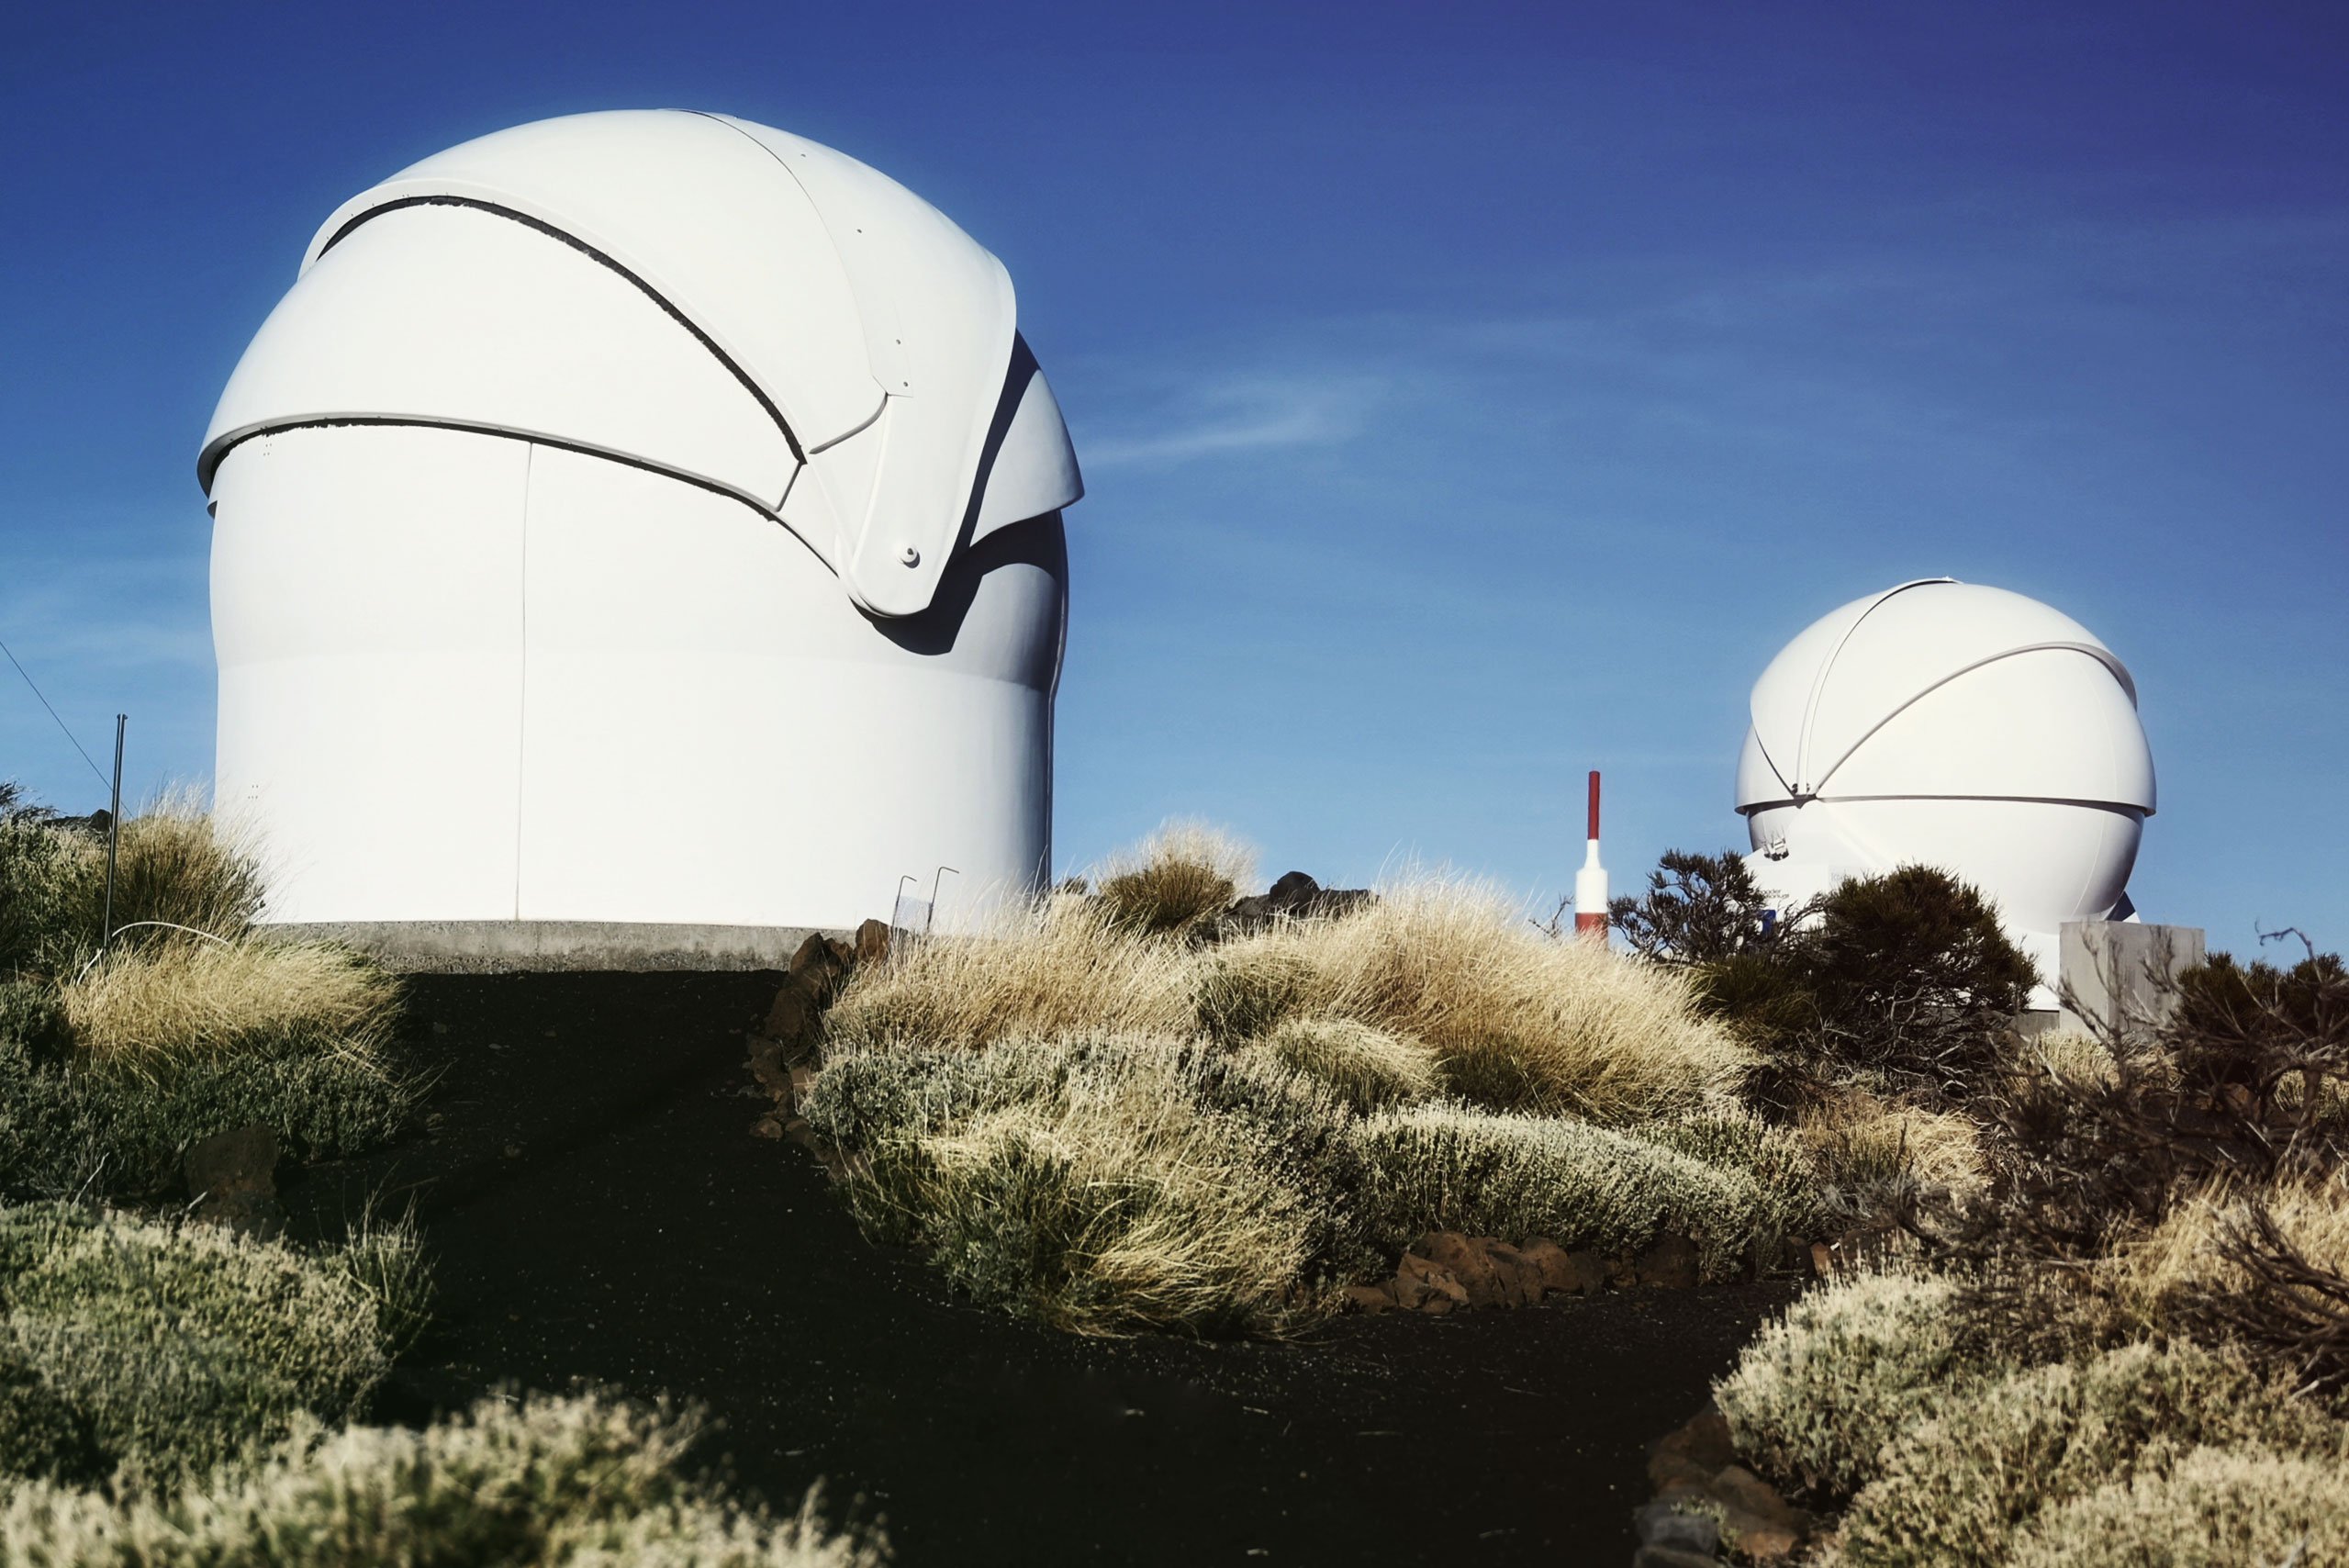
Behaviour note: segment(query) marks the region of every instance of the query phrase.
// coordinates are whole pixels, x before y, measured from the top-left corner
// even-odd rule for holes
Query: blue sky
[[[581,0],[561,6],[42,7],[12,17],[0,89],[0,631],[94,752],[129,711],[133,790],[211,771],[212,678],[196,448],[218,390],[326,212],[381,174],[456,140],[543,115],[608,106],[704,106],[769,122],[841,147],[922,192],[1004,259],[1084,458],[1091,495],[1070,516],[1074,610],[1060,715],[1057,853],[1074,866],[1180,812],[1227,822],[1263,846],[1266,867],[1356,881],[1412,856],[1554,892],[1578,860],[1582,771],[1605,768],[1618,888],[1668,846],[1742,843],[1729,792],[1751,680],[1788,636],[1837,603],[1906,577],[1947,574],[2043,597],[2095,629],[2135,670],[2162,790],[2132,890],[2149,917],[2199,924],[2240,950],[2262,922],[2349,945],[2349,839],[2336,823],[2349,767],[2349,31],[2324,8],[2153,5],[943,6],[636,6]],[[80,811],[98,787],[12,672],[0,668],[0,773]]]

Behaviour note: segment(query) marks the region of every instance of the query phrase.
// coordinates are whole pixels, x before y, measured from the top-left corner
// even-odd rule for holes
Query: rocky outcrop
[[[1592,1249],[1569,1250],[1549,1238],[1538,1237],[1515,1244],[1498,1238],[1437,1230],[1420,1238],[1402,1256],[1395,1276],[1379,1284],[1349,1287],[1345,1294],[1354,1309],[1373,1312],[1401,1309],[1441,1316],[1460,1308],[1517,1308],[1534,1305],[1552,1294],[1588,1295],[1611,1287],[1692,1288],[1697,1282],[1695,1245],[1685,1237],[1666,1236],[1637,1259],[1608,1258]]]
[[[748,1068],[755,1082],[774,1100],[774,1108],[753,1124],[753,1135],[771,1138],[791,1137],[812,1145],[797,1105],[812,1080],[822,1042],[822,1017],[858,963],[886,958],[889,933],[884,924],[873,920],[858,932],[855,946],[812,933],[796,952],[761,1029],[749,1036]]]
[[[1768,1564],[1790,1562],[1815,1530],[1817,1521],[1739,1462],[1728,1423],[1717,1410],[1709,1408],[1650,1447],[1648,1472],[1657,1495],[1634,1516],[1641,1543],[1633,1568],[1694,1568],[1725,1560]]]
[[[1211,935],[1217,940],[1247,935],[1262,930],[1281,919],[1332,918],[1349,913],[1376,898],[1369,890],[1326,889],[1303,871],[1290,871],[1275,881],[1266,893],[1239,899],[1214,924]]]

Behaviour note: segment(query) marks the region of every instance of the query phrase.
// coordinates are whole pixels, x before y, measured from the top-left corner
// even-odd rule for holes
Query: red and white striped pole
[[[1594,769],[1588,776],[1588,828],[1585,863],[1577,873],[1574,885],[1575,931],[1578,938],[1604,943],[1607,940],[1609,890],[1607,875],[1600,860],[1600,773]]]

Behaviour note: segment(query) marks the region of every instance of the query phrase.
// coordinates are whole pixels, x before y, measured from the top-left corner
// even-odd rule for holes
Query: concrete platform
[[[2074,1032],[2130,1035],[2155,1028],[2174,1014],[2178,1002],[2176,977],[2205,961],[2207,943],[2204,929],[2132,922],[2086,921],[2064,923],[2060,931],[2064,1027]]]
[[[371,923],[272,924],[259,927],[263,935],[291,941],[327,940],[359,948],[395,972],[470,974],[562,971],[708,972],[783,969],[812,928],[654,923],[422,921]],[[827,931],[824,935],[846,937],[850,933]]]

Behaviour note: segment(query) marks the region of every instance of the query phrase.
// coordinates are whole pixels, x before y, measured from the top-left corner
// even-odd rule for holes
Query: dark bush
[[[1936,868],[1909,865],[1880,877],[1850,879],[1821,899],[1817,922],[1797,933],[1788,953],[1821,1013],[1811,1048],[1834,1066],[1877,1072],[1899,1085],[1961,1097],[1981,1083],[1999,1058],[1999,1036],[2013,1025],[2038,977],[2030,961],[2009,941],[1980,891]]]
[[[1691,967],[1698,985],[1697,1002],[1705,1012],[1728,1023],[1761,1058],[1745,1081],[1745,1093],[1751,1101],[1788,1115],[1824,1098],[1830,1091],[1808,1048],[1823,1025],[1823,1008],[1802,969],[1786,948],[1743,954]]]
[[[2349,972],[2338,955],[2312,950],[2288,970],[2260,961],[2242,966],[2225,952],[2178,977],[2175,1015],[2159,1033],[2158,1044],[2187,1089],[2197,1093],[2250,1099],[2262,1110],[2287,1110],[2311,1128],[2349,1107],[2329,1104],[2321,1086],[2327,1077],[2337,1077],[2349,1060]]]
[[[1764,924],[1769,900],[1739,857],[1672,851],[1664,856],[1642,899],[1615,901],[1614,924],[1643,957],[1692,969],[1704,1009],[1729,1023],[1765,1058],[1748,1084],[1757,1101],[1784,1114],[1815,1102],[1854,1073],[1936,1102],[1965,1096],[1997,1063],[1999,1039],[2023,1006],[2037,976],[1978,890],[1938,869],[1912,865],[1878,877],[1854,879]]]
[[[1610,902],[1609,924],[1639,956],[1655,960],[1687,964],[1710,964],[1773,950],[1781,933],[1803,916],[1804,910],[1790,911],[1793,920],[1778,919],[1773,898],[1755,881],[1742,857],[1731,849],[1712,856],[1676,849],[1667,851],[1649,877],[1647,893],[1637,899],[1627,896]]]

